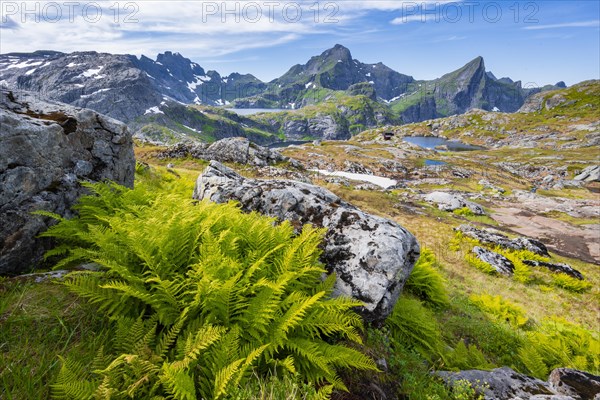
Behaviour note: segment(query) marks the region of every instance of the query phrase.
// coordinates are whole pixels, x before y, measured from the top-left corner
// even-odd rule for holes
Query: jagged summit
[[[173,101],[188,104],[226,105],[232,102],[239,108],[297,108],[322,102],[342,91],[349,96],[363,95],[374,101],[390,105],[392,111],[405,122],[415,122],[438,117],[463,113],[473,108],[511,112],[519,109],[527,96],[538,91],[560,87],[561,83],[538,89],[523,89],[519,80],[515,82],[509,78],[498,78],[486,69],[483,57],[478,56],[460,68],[432,81],[417,81],[412,76],[401,74],[382,63],[366,64],[352,57],[351,51],[340,43],[311,58],[304,64],[295,65],[279,78],[267,83],[262,82],[253,75],[233,73],[223,77],[216,71],[208,71],[178,52],[166,51],[157,55],[156,60],[146,56],[116,55],[92,51],[65,53],[45,50],[28,53],[13,53],[0,55],[0,85],[41,92],[47,97],[78,106],[90,108],[128,123],[150,113],[158,113],[164,102]]]

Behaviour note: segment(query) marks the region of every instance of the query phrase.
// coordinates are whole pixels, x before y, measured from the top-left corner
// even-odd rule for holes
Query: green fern
[[[422,300],[436,307],[443,307],[449,302],[444,279],[436,266],[437,262],[433,253],[429,248],[421,248],[421,254],[419,259],[416,263],[405,285],[405,290],[410,293],[416,296]]]
[[[528,321],[528,319],[523,308],[509,301],[504,299],[500,296],[494,296],[486,294],[479,295],[471,295],[469,298],[470,301],[487,314],[499,321],[507,322],[512,326],[516,328],[522,328]]]
[[[319,261],[321,243],[324,231],[307,226],[295,237],[290,223],[275,225],[273,220],[254,213],[245,215],[233,204],[194,203],[172,182],[156,182],[153,177],[138,183],[133,190],[110,184],[87,185],[93,195],[83,197],[77,205],[78,218],[61,220],[43,235],[63,241],[60,250],[50,254],[59,258],[57,265],[66,266],[92,262],[102,267],[99,272],[73,272],[65,284],[70,290],[87,299],[112,320],[115,329],[113,349],[106,364],[82,374],[73,372],[78,369],[66,362],[53,389],[57,398],[79,398],[93,394],[100,398],[149,398],[162,395],[180,399],[202,398],[220,399],[246,382],[253,374],[292,373],[317,386],[346,389],[337,374],[342,369],[377,370],[372,360],[350,347],[334,343],[340,339],[360,343],[361,318],[352,310],[363,303],[345,297],[331,298],[335,277],[321,278],[325,271]],[[329,390],[319,391],[324,397]]]
[[[557,273],[552,275],[552,282],[554,286],[559,287],[568,291],[576,293],[582,293],[587,291],[592,288],[592,284],[589,282],[584,280],[580,280],[563,273]]]
[[[529,373],[541,379],[546,379],[548,372],[555,368],[566,367],[583,370],[595,374],[600,373],[600,340],[597,332],[591,332],[581,327],[558,318],[552,318],[542,322],[534,331],[527,332],[526,341],[520,350],[519,354],[521,362],[525,365]]]
[[[488,370],[494,368],[494,365],[488,362],[482,351],[472,344],[467,345],[463,340],[460,340],[456,346],[449,351],[447,351],[444,358],[446,367],[453,369],[462,370],[475,369]]]
[[[487,274],[493,275],[497,275],[499,273],[488,263],[483,261],[474,255],[470,253],[466,253],[464,257],[465,260],[470,266],[474,267]]]
[[[419,300],[408,297],[401,297],[396,304],[392,313],[387,319],[386,324],[389,329],[396,346],[401,346],[413,349],[426,358],[432,360],[441,358],[444,347],[440,330],[435,317],[433,313],[422,304]]]

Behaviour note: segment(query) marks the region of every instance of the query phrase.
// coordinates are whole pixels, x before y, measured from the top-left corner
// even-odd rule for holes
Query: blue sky
[[[431,79],[458,68],[479,55],[484,57],[487,69],[499,77],[508,76],[533,87],[562,80],[570,85],[586,79],[600,79],[600,1],[431,1],[369,0],[363,1],[269,0],[214,1],[157,1],[119,2],[111,1],[79,2],[79,6],[66,6],[62,2],[34,1],[25,3],[1,0],[0,52],[52,49],[66,52],[88,50],[146,55],[152,58],[166,50],[177,51],[208,69],[215,69],[224,75],[232,72],[251,73],[266,81],[283,74],[293,64],[304,63],[311,57],[338,43],[350,48],[354,57],[364,62],[381,62],[400,72],[422,79]]]

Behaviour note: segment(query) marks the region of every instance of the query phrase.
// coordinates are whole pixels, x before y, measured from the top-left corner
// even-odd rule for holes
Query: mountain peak
[[[482,56],[477,56],[477,57],[468,63],[467,64],[466,66],[471,67],[477,69],[481,69],[485,70],[485,64],[484,60]]]
[[[330,58],[343,61],[343,62],[352,60],[352,56],[350,50],[342,45],[336,44],[335,46],[327,50],[321,54],[321,58]]]

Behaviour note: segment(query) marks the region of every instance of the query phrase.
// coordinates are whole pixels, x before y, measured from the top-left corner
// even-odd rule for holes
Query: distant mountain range
[[[334,101],[340,97],[357,96],[364,97],[367,110],[361,110],[360,122],[353,131],[350,127],[335,137],[343,138],[368,124],[419,122],[428,119],[463,113],[475,107],[490,111],[514,112],[520,108],[528,96],[542,90],[565,87],[564,82],[537,89],[527,89],[508,78],[497,79],[491,72],[486,71],[483,59],[478,57],[461,68],[432,81],[421,81],[395,71],[381,63],[365,64],[352,58],[350,51],[343,46],[337,45],[301,65],[295,65],[282,76],[268,83],[261,81],[252,75],[234,73],[224,76],[215,71],[205,71],[201,66],[177,53],[167,52],[160,54],[153,60],[145,56],[121,55],[92,52],[77,52],[69,54],[52,51],[39,51],[32,53],[10,53],[0,55],[0,85],[11,88],[39,92],[43,96],[77,106],[89,108],[123,121],[138,130],[150,123],[168,127],[171,131],[185,134],[202,131],[207,122],[199,110],[191,110],[193,115],[189,115],[186,105],[197,104],[216,106],[230,105],[239,108],[297,108]],[[210,134],[198,135],[203,139],[242,133],[247,129],[259,129],[268,142],[286,135],[285,121],[280,121],[271,128],[262,124],[257,128],[246,117],[243,127],[224,133],[217,128],[212,117]],[[240,124],[229,112],[216,119]],[[177,108],[180,112],[165,114],[165,107]],[[371,109],[377,109],[377,115],[367,115]],[[380,107],[385,107],[389,112],[382,112]],[[308,137],[313,131],[306,129]]]

